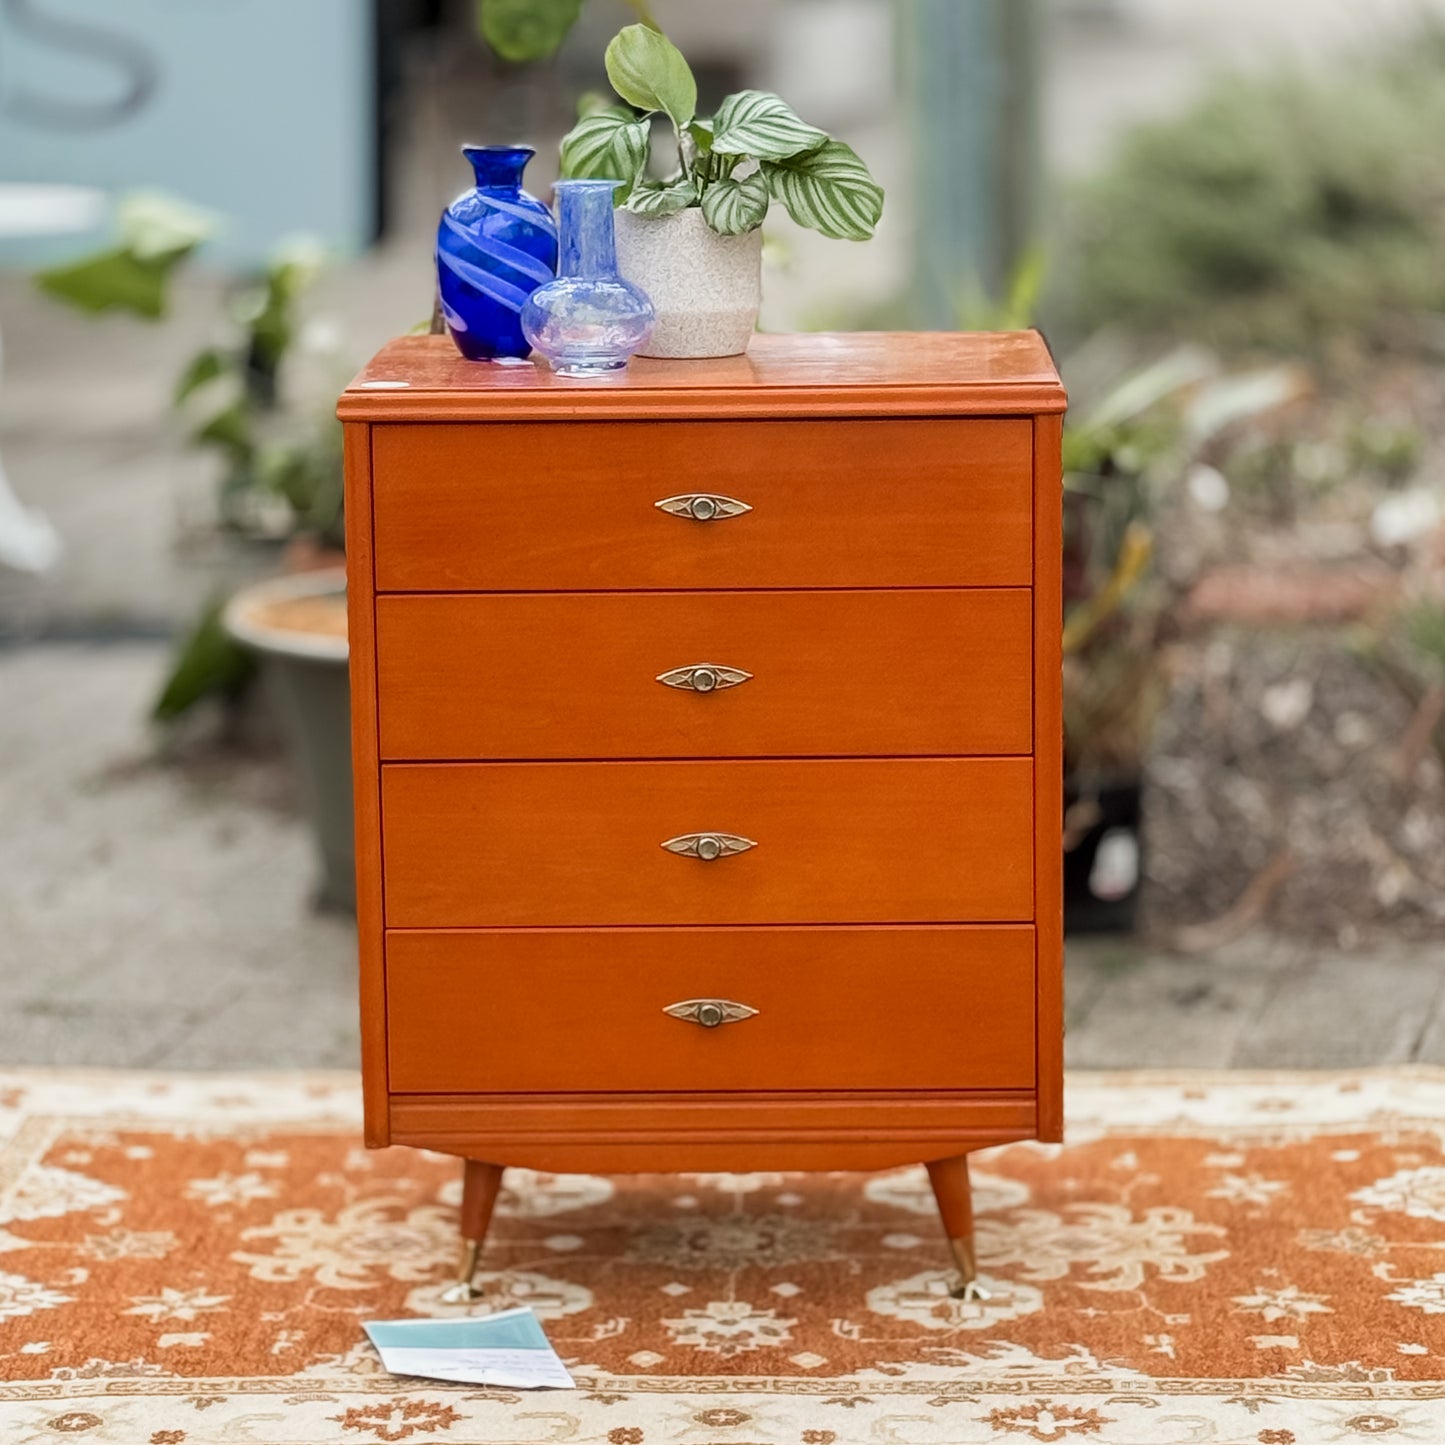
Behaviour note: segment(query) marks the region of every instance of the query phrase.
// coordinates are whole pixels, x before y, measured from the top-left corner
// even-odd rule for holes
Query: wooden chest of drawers
[[[929,1167],[964,1283],[973,1279],[966,1154],[989,1143],[1061,1136],[1060,382],[1037,335],[758,336],[748,356],[709,362],[640,361],[606,382],[560,381],[541,369],[466,364],[443,338],[407,338],[386,347],[343,396],[366,1139],[449,1151],[467,1160],[463,1236],[480,1245],[504,1165],[583,1170]]]

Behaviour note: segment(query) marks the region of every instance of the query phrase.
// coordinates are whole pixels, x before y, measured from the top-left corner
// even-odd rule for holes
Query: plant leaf
[[[579,17],[582,0],[476,0],[476,23],[481,35],[496,53],[508,61],[521,62],[544,59],[555,53]]]
[[[218,348],[207,348],[196,355],[187,366],[176,385],[174,400],[178,405],[203,386],[226,373],[232,366],[230,358]]]
[[[712,121],[705,118],[694,118],[688,128],[693,141],[696,145],[700,154],[707,154],[712,151],[715,129]]]
[[[166,260],[141,260],[129,247],[119,247],[89,257],[77,262],[44,270],[36,275],[35,283],[42,291],[83,311],[98,314],[112,309],[126,311],[152,321],[164,317],[167,307],[169,274],[178,257]]]
[[[216,696],[228,702],[239,697],[256,670],[256,659],[229,635],[222,622],[223,603],[213,601],[206,608],[192,630],[179,645],[163,688],[152,707],[152,719],[164,723],[172,722],[208,696]]]
[[[689,176],[666,184],[647,184],[639,186],[632,192],[625,204],[625,209],[638,215],[659,217],[673,214],[695,203],[698,198],[696,185]]]
[[[680,132],[694,119],[697,102],[697,86],[692,72],[681,52],[660,32],[643,24],[634,24],[623,28],[608,45],[605,56],[607,73],[615,91],[627,102],[645,111],[666,113]]]
[[[255,447],[251,412],[244,400],[237,400],[218,412],[192,433],[191,440],[194,444],[215,446],[231,457],[239,465],[247,461],[254,455]]]
[[[738,235],[756,229],[764,219],[772,199],[767,177],[760,170],[742,180],[723,179],[704,187],[701,205],[706,220],[714,231],[724,235]]]
[[[883,208],[884,191],[855,152],[843,142],[832,140],[817,150],[779,163],[768,163],[764,166],[774,196],[782,201],[795,221],[833,239],[865,240],[872,237]]]
[[[782,160],[816,150],[830,140],[826,133],[803,122],[781,98],[769,92],[746,90],[725,98],[714,119],[713,150],[721,154],[745,155],[767,160]]]
[[[616,179],[623,182],[617,197],[623,200],[641,172],[648,152],[649,123],[618,106],[582,117],[564,139],[560,148],[563,177],[582,179]]]

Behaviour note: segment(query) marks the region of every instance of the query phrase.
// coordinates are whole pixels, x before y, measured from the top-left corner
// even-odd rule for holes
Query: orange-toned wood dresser
[[[419,1145],[466,1159],[462,1226],[469,1283],[505,1165],[597,1171],[928,1166],[964,1287],[975,1288],[966,1155],[978,1146],[1061,1135],[1061,384],[1037,334],[758,336],[747,356],[704,362],[637,361],[618,378],[572,382],[537,367],[465,363],[445,338],[411,337],[388,345],[343,395],[366,1135],[369,1145]]]

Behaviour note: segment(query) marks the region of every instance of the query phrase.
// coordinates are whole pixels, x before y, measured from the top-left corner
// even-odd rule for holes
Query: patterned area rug
[[[454,1263],[458,1168],[449,1158],[357,1147],[357,1082],[347,1075],[0,1074],[0,1441],[103,1445],[461,1445],[569,1441],[610,1445],[829,1445],[993,1441],[1105,1445],[1308,1445],[1338,1441],[1445,1442],[1445,1071],[1384,1071],[1325,1075],[1112,1075],[1073,1080],[1067,1147],[1015,1146],[978,1156],[979,1258],[997,1293],[984,1305],[952,1301],[942,1236],[921,1169],[876,1176],[708,1175],[639,1179],[511,1174],[487,1254],[494,1305],[531,1304],[579,1382],[576,1392],[518,1393],[387,1377],[362,1337],[360,1320],[449,1312],[438,1298]]]

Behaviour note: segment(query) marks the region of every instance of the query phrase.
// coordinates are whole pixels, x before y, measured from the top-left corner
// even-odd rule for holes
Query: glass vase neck
[[[609,180],[573,180],[556,182],[560,248],[558,274],[563,277],[600,278],[614,277],[617,273],[613,211],[613,194],[620,182]]]
[[[477,146],[463,146],[463,154],[472,166],[478,188],[486,191],[515,193],[520,190],[524,169],[536,152],[530,147]]]

